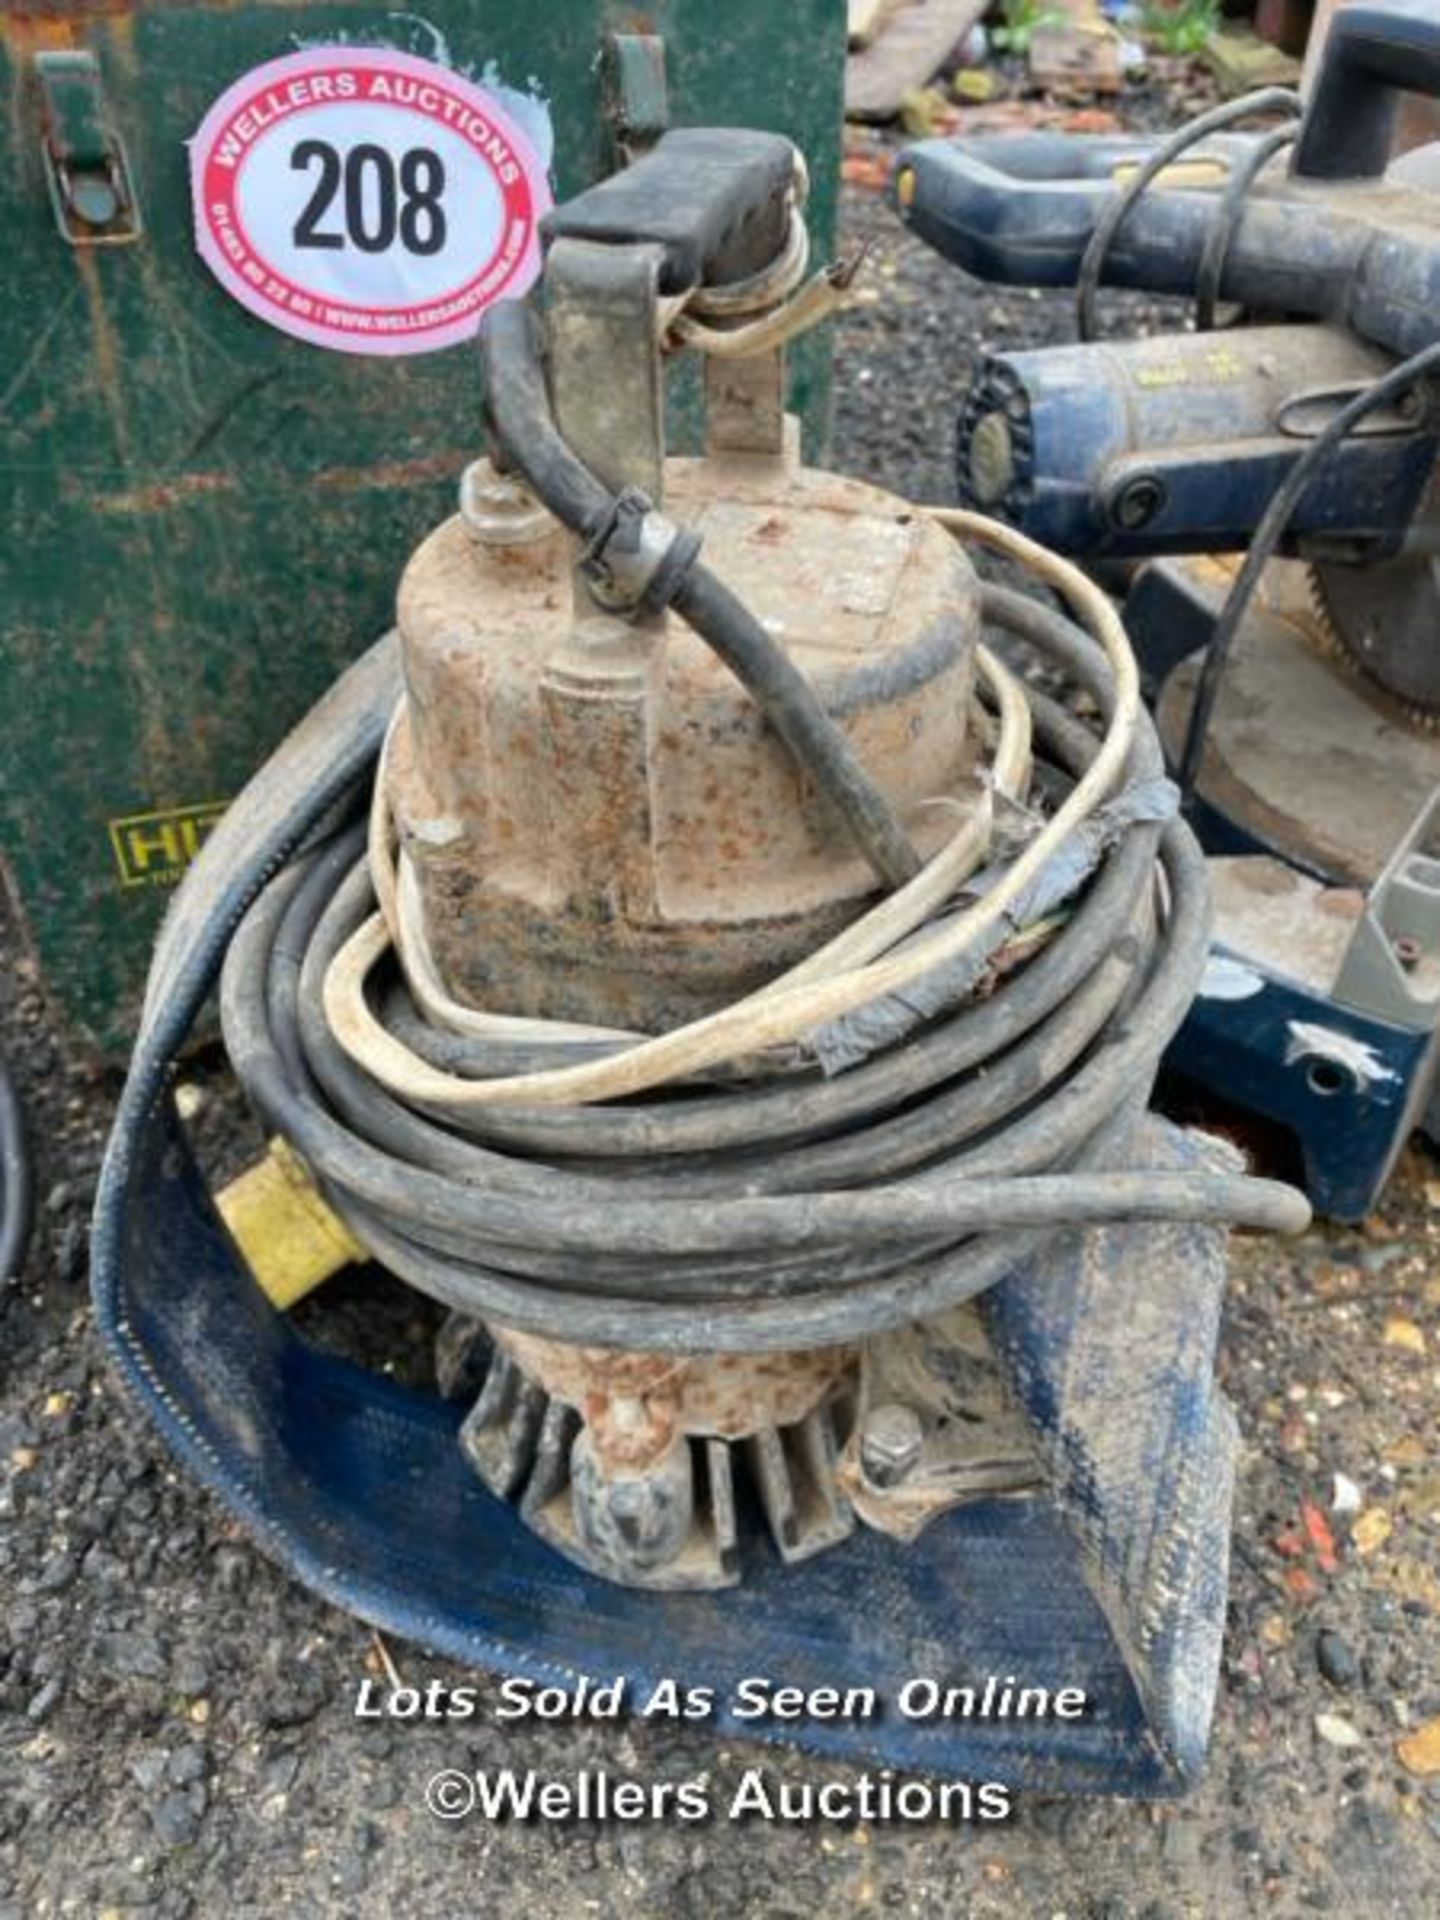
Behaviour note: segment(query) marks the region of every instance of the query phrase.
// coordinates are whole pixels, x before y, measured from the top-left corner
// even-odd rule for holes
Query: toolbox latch
[[[69,245],[124,244],[141,236],[142,223],[125,146],[109,120],[99,64],[94,54],[85,50],[45,50],[34,55],[42,97],[42,150],[56,226]]]

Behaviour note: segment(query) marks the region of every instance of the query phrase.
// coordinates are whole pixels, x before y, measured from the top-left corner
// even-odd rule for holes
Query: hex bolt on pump
[[[494,307],[481,326],[490,456],[465,474],[461,511],[420,545],[401,580],[397,634],[353,668],[225,817],[179,896],[153,970],[147,1023],[102,1188],[96,1259],[102,1319],[176,1440],[310,1579],[371,1616],[493,1663],[663,1660],[655,1639],[691,1620],[670,1659],[739,1660],[803,1622],[804,1662],[855,1658],[854,1634],[825,1635],[876,1595],[867,1659],[964,1627],[1022,1617],[1044,1565],[1069,1673],[1092,1659],[1115,1693],[1072,1771],[1142,1785],[1202,1752],[1218,1651],[1233,1426],[1210,1378],[1227,1223],[1294,1231],[1309,1217],[1299,1194],[1242,1175],[1231,1152],[1147,1113],[1150,1082],[1206,960],[1205,867],[1174,805],[1121,624],[1103,593],[1032,541],[975,513],[928,513],[876,488],[804,466],[782,404],[785,341],[837,308],[851,269],[809,269],[801,161],[777,135],[686,129],[551,216],[540,301]],[[221,1011],[229,1059],[297,1177],[369,1257],[449,1310],[436,1357],[444,1403],[333,1372],[300,1395],[296,1336],[261,1389],[270,1333],[211,1362],[209,1395],[179,1384],[178,1352],[207,1318],[191,1290],[185,1329],[169,1313],[183,1261],[142,1246],[141,1202],[194,1186],[163,1101],[164,1062],[223,956]],[[681,354],[702,359],[709,431],[701,458],[666,458],[662,370]],[[967,547],[1019,561],[1068,611],[980,581]],[[997,650],[1013,641],[1042,656],[1084,700],[1070,705],[1022,679]],[[191,1194],[217,1264],[236,1250]],[[225,1196],[220,1205],[260,1271],[260,1243]]]

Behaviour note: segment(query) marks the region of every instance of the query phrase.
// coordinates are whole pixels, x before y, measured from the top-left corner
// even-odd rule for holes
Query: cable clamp
[[[616,497],[610,511],[581,553],[580,564],[596,600],[608,611],[631,616],[659,613],[671,602],[700,550],[700,536],[669,521],[640,489],[626,488]]]

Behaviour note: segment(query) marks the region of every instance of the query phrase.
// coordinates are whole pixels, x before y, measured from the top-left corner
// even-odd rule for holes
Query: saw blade
[[[1313,562],[1307,571],[1320,634],[1332,654],[1363,679],[1387,714],[1424,731],[1440,731],[1440,562],[1419,556],[1365,567]]]

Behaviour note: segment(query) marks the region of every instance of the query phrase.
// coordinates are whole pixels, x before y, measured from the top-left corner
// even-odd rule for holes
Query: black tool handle
[[[665,251],[660,290],[676,294],[695,286],[743,279],[767,266],[783,245],[788,217],[788,199],[796,168],[795,150],[787,139],[770,133],[728,128],[681,128],[665,134],[645,156],[556,208],[543,223],[546,239],[573,238],[618,245],[655,243]]]
[[[1440,0],[1377,0],[1372,4],[1343,5],[1334,15],[1294,160],[1295,174],[1326,179],[1375,178],[1384,173],[1392,152],[1395,116],[1400,96],[1407,91],[1440,97]]]

